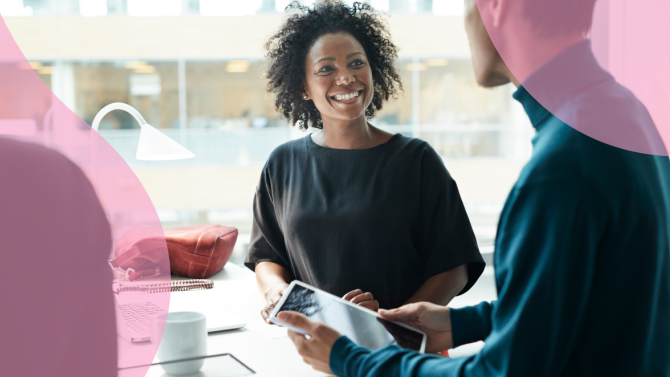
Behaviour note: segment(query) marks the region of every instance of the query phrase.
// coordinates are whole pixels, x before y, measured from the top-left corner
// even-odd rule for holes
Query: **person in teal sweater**
[[[490,87],[512,82],[518,87],[513,97],[522,104],[536,130],[532,156],[509,195],[499,221],[494,262],[498,300],[456,310],[428,303],[414,303],[391,311],[380,310],[380,316],[422,329],[429,336],[425,355],[393,345],[374,351],[358,346],[334,330],[294,312],[281,312],[279,319],[312,335],[308,338],[294,332],[288,332],[304,360],[318,370],[346,377],[446,376],[670,376],[670,172],[670,161],[649,113],[639,100],[598,65],[586,36],[592,20],[586,16],[579,33],[558,33],[555,54],[546,54],[525,77],[515,77],[499,55],[488,34],[475,0],[466,0],[466,23],[478,83]],[[586,136],[596,126],[629,132],[627,145],[617,146]],[[430,354],[480,340],[486,344],[478,355],[451,359]],[[481,0],[480,6],[491,4],[502,12],[514,2]],[[526,88],[548,88],[541,105]],[[563,8],[569,9],[576,1],[563,0]],[[582,4],[590,3],[591,15],[594,1],[576,0]],[[573,72],[564,77],[556,72]],[[550,16],[560,19],[560,12]]]

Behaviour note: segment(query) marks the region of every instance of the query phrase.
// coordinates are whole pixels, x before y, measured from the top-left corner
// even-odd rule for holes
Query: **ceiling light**
[[[153,66],[141,66],[143,67],[138,67],[133,70],[136,73],[154,73],[156,72],[156,68]]]
[[[419,71],[423,71],[427,69],[427,65],[423,63],[415,64],[410,64],[412,63],[408,64],[407,65],[407,69],[408,71],[412,71],[416,70]]]
[[[24,70],[37,69],[42,67],[42,63],[38,62],[22,62],[18,64],[18,68]]]
[[[436,66],[447,66],[449,62],[447,59],[427,59],[426,62],[427,66],[435,67]]]
[[[128,61],[124,63],[124,67],[128,69],[134,69],[147,66],[147,62],[145,61]]]
[[[239,73],[248,71],[250,65],[250,61],[246,61],[242,60],[244,61],[231,61],[227,63],[226,70],[228,72]]]

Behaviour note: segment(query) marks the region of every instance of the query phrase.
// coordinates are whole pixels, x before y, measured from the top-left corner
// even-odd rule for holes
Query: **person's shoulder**
[[[549,189],[560,189],[570,185],[580,188],[585,194],[587,187],[596,188],[614,193],[623,190],[653,170],[653,162],[650,156],[616,147],[595,139],[573,128],[556,117],[552,116],[533,140],[534,148],[531,158],[521,171],[516,187],[531,186],[541,184]]]
[[[17,157],[23,155],[27,156],[38,155],[51,156],[60,155],[59,153],[41,145],[34,143],[3,137],[0,136],[0,154],[7,155],[11,154]]]
[[[451,176],[448,171],[446,165],[439,154],[428,141],[418,138],[410,137],[397,134],[396,136],[397,140],[394,146],[398,158],[397,161],[404,165],[409,164],[420,170],[424,173],[433,177],[441,171],[451,180]]]
[[[288,141],[276,147],[270,154],[264,166],[263,171],[270,175],[283,174],[282,172],[290,171],[289,167],[301,166],[295,162],[301,160],[309,153],[309,145],[311,133],[306,136]]]
[[[591,114],[592,116],[584,119],[585,121],[594,120],[593,116],[597,116],[602,118],[609,119],[617,118],[623,116],[627,119],[635,119],[637,123],[641,123],[652,122],[649,114],[642,102],[637,98],[633,92],[613,79],[605,80],[586,89],[575,91],[564,104],[563,107],[574,108],[579,114],[584,115]]]
[[[612,79],[576,93],[567,103],[565,107],[573,120],[570,124],[578,131],[606,144],[632,151],[657,155],[667,155],[667,151],[659,132],[648,110],[639,98],[630,90]]]
[[[296,154],[306,153],[309,147],[308,143],[311,136],[311,134],[306,135],[306,136],[291,140],[281,144],[274,149],[270,154],[267,162],[279,162],[283,159],[287,158]]]
[[[282,143],[273,150],[272,154],[276,155],[280,155],[288,153],[302,152],[307,150],[308,144],[308,138],[311,138],[311,134],[304,135],[305,136]]]
[[[59,152],[41,145],[35,143],[0,137],[0,160],[9,163],[16,168],[21,168],[24,174],[38,174],[43,171],[50,172],[56,170],[63,171],[63,169],[78,169],[72,161]]]
[[[401,134],[395,134],[393,137],[395,140],[394,146],[396,150],[400,151],[405,154],[412,155],[418,157],[424,157],[426,156],[439,158],[438,154],[432,146],[426,141],[419,138],[405,136]]]
[[[575,130],[552,113],[544,122],[537,127],[537,134],[532,138],[533,150],[529,160],[523,167],[514,188],[520,188],[539,185],[551,187],[573,183],[579,185],[587,173],[588,167],[584,166],[584,151],[590,149],[583,144],[588,141],[583,139],[588,137]]]
[[[38,205],[54,209],[69,203],[85,203],[89,209],[100,205],[91,183],[80,166],[58,151],[49,148],[35,143],[21,141],[0,137],[0,175],[6,180],[14,183],[11,188],[18,197],[22,197],[26,201],[32,200],[31,205]]]

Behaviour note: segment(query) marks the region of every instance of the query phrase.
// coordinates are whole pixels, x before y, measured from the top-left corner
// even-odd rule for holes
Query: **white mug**
[[[151,329],[152,335],[152,339],[158,339],[159,329],[164,326],[164,332],[157,353],[158,360],[162,363],[171,361],[207,356],[207,339],[206,318],[204,314],[195,312],[175,312],[160,315],[154,318]],[[181,376],[194,374],[198,372],[204,363],[204,359],[183,362],[160,364],[167,374]]]

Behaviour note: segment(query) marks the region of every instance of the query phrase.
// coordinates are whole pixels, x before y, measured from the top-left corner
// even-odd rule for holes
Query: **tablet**
[[[396,344],[402,347],[424,353],[427,335],[419,330],[401,323],[389,321],[380,317],[376,312],[345,300],[302,282],[294,280],[275,307],[270,316],[271,322],[305,335],[309,335],[284,323],[276,317],[278,313],[284,311],[294,311],[299,312],[313,320],[321,322],[336,330],[341,334],[346,336],[355,343],[370,349],[378,349],[391,344]]]
[[[207,377],[232,377],[253,376],[255,372],[236,358],[230,353],[220,354],[165,362],[161,362],[148,365],[124,368],[120,368],[117,373],[118,377],[136,377],[140,376],[151,377],[158,377],[173,376],[165,371],[179,370],[182,365],[196,363],[201,366],[198,372],[188,376]]]

